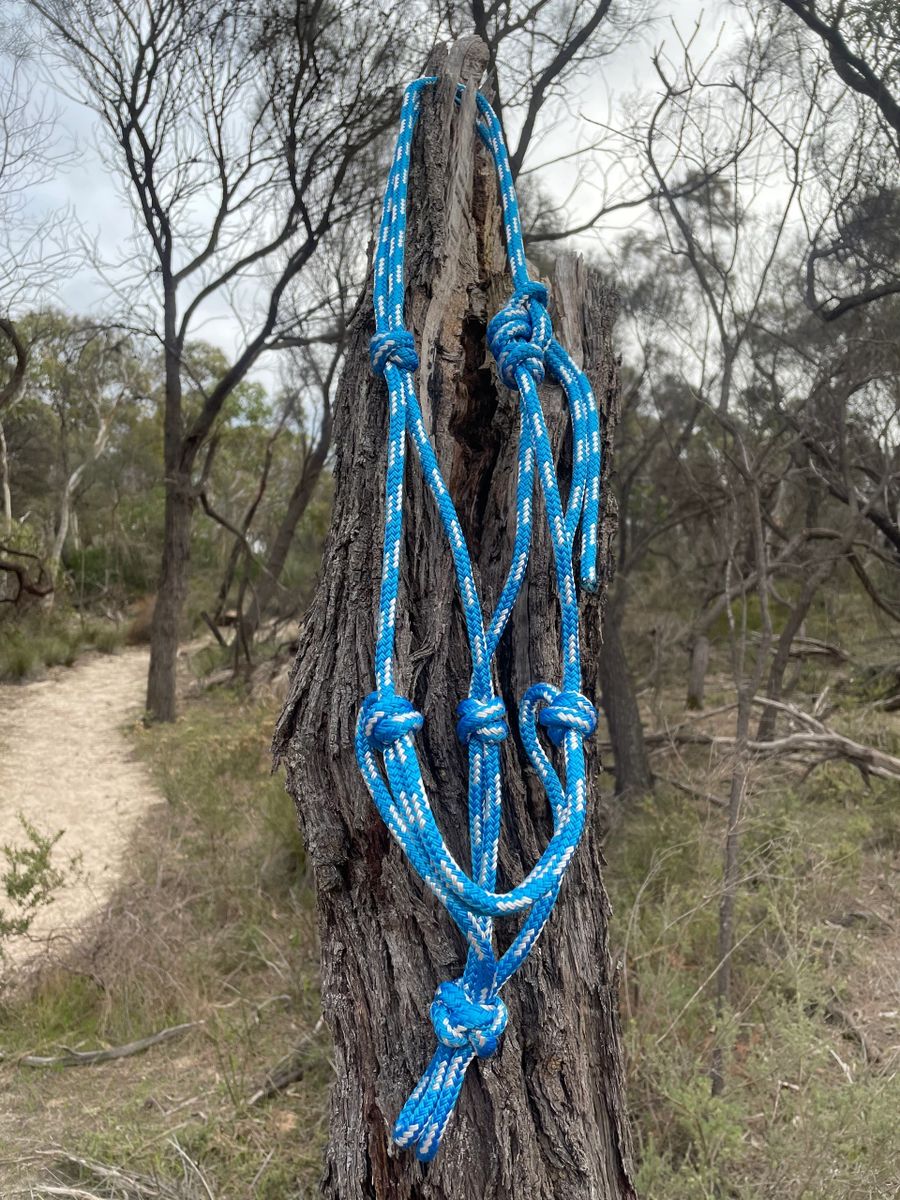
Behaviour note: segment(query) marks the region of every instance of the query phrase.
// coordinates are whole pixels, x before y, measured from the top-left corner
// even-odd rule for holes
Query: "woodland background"
[[[704,9],[652,0],[419,3],[216,4],[210,0],[33,0],[0,9],[0,680],[25,684],[85,653],[149,644],[148,724],[132,731],[169,804],[147,820],[116,894],[75,945],[39,957],[0,992],[3,1055],[128,1041],[181,1022],[204,1021],[203,1031],[150,1059],[128,1059],[87,1120],[74,1072],[31,1078],[11,1063],[4,1084],[23,1120],[9,1157],[17,1171],[51,1146],[56,1185],[124,1196],[302,1196],[315,1188],[329,1071],[327,1037],[318,1020],[315,941],[304,856],[280,782],[266,780],[267,747],[296,627],[315,584],[329,511],[333,397],[349,321],[360,296],[403,83],[417,75],[434,41],[476,31],[489,46],[493,95],[506,130],[536,273],[573,247],[598,266],[618,291],[623,414],[615,436],[616,560],[597,692],[606,747],[596,803],[603,804],[640,1194],[659,1200],[773,1195],[845,1200],[897,1196],[900,715],[900,14],[891,0],[750,0]],[[0,937],[22,932],[56,885],[49,827],[8,848]],[[120,212],[122,240],[97,227],[90,197],[65,192],[85,155],[98,166],[97,204]],[[94,116],[75,139],[69,117],[81,104]]]

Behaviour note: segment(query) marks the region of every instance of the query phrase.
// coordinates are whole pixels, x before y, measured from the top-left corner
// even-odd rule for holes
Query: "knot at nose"
[[[438,987],[431,1008],[431,1018],[438,1040],[450,1049],[461,1049],[468,1044],[479,1057],[486,1058],[495,1053],[508,1019],[507,1009],[502,999],[496,995],[482,1002],[473,1001],[459,982],[445,982]]]
[[[407,734],[414,733],[423,727],[424,718],[411,704],[407,699],[394,693],[384,693],[372,692],[363,703],[360,714],[363,732],[368,740],[381,749],[385,749]]]
[[[552,340],[552,325],[546,308],[547,290],[542,284],[530,281],[515,291],[511,299],[490,321],[487,328],[487,341],[504,384],[513,390],[517,385],[517,371],[524,366],[536,384],[541,384],[545,374],[544,359]]]
[[[370,361],[373,372],[383,376],[389,364],[410,371],[415,371],[419,363],[412,332],[404,329],[398,329],[374,334],[370,341]]]
[[[597,715],[596,710],[589,700],[581,693],[572,691],[559,691],[548,706],[539,712],[538,721],[547,731],[552,742],[558,746],[562,744],[566,732],[571,729],[577,731],[583,737],[591,736],[597,726]]]
[[[487,700],[468,698],[461,701],[456,710],[458,718],[457,733],[461,741],[467,745],[472,738],[484,743],[499,743],[506,739],[508,731],[505,706],[500,698],[495,696]]]

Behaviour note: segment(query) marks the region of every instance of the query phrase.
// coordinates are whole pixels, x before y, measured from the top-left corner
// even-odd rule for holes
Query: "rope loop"
[[[376,690],[367,696],[362,705],[360,716],[361,728],[368,741],[384,751],[404,736],[418,732],[424,726],[424,718],[406,698],[391,692],[380,693]]]
[[[503,742],[508,734],[506,707],[500,697],[494,696],[486,700],[467,698],[457,706],[457,733],[461,742],[468,744],[473,738],[484,744]]]
[[[432,1023],[439,1042],[450,1049],[461,1049],[468,1045],[480,1059],[491,1057],[496,1051],[508,1020],[508,1009],[501,997],[496,994],[483,1001],[472,1000],[461,981],[443,982],[437,988],[430,1012]]]
[[[420,363],[415,347],[413,334],[405,329],[394,329],[389,331],[375,333],[370,340],[370,361],[373,372],[378,375],[384,375],[389,364],[413,373]]]
[[[541,710],[538,717],[539,724],[546,729],[551,741],[557,746],[561,746],[567,732],[572,729],[584,738],[592,735],[597,726],[597,713],[593,704],[581,692],[571,691],[556,691],[556,695],[548,706]]]
[[[495,1054],[509,1016],[499,992],[531,952],[549,916],[585,827],[588,789],[583,740],[596,726],[596,711],[582,693],[578,596],[573,560],[576,536],[580,530],[580,575],[587,587],[595,585],[601,464],[599,413],[588,378],[553,335],[546,285],[529,278],[513,177],[499,120],[482,94],[475,92],[476,131],[496,167],[512,286],[510,298],[488,324],[487,343],[503,383],[515,394],[520,411],[515,526],[509,569],[492,613],[484,611],[466,538],[425,422],[412,374],[419,364],[413,337],[405,322],[405,256],[411,147],[422,95],[438,81],[430,77],[413,81],[404,93],[399,135],[386,187],[374,267],[375,334],[370,342],[371,369],[385,378],[388,398],[388,431],[381,589],[375,653],[376,689],[362,702],[354,743],[361,774],[382,818],[416,872],[442,904],[467,943],[466,967],[460,979],[439,984],[430,1011],[437,1042],[433,1056],[395,1121],[393,1139],[426,1162],[435,1156],[472,1060]],[[412,735],[423,727],[423,716],[396,689],[394,658],[404,530],[404,486],[408,447],[412,445],[449,545],[472,662],[468,694],[457,707],[457,734],[468,750],[468,819],[470,866],[457,861],[435,819]],[[496,890],[503,800],[501,743],[508,737],[507,709],[495,690],[495,659],[526,576],[537,511],[546,514],[560,602],[561,685],[533,684],[519,700],[517,742],[545,792],[552,817],[552,834],[539,858],[522,881],[502,891]],[[546,376],[561,386],[571,419],[571,484],[564,502],[538,386]],[[495,949],[494,922],[514,917],[521,922],[501,954]],[[539,728],[565,750],[558,765],[552,762]],[[544,504],[534,502],[539,485]]]

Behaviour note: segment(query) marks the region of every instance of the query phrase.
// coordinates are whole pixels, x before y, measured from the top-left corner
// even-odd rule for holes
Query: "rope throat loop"
[[[363,702],[356,727],[356,752],[363,778],[383,819],[417,873],[446,908],[469,948],[462,977],[439,985],[430,1011],[437,1042],[435,1054],[396,1121],[393,1138],[426,1162],[435,1156],[470,1062],[495,1054],[509,1017],[499,990],[526,958],[546,922],[584,828],[587,796],[583,741],[596,727],[596,711],[581,693],[581,660],[573,546],[579,529],[581,582],[595,588],[601,462],[599,416],[588,379],[553,335],[546,287],[528,276],[515,189],[499,121],[484,96],[476,92],[476,128],[496,167],[513,289],[510,299],[488,324],[487,341],[502,382],[518,394],[520,417],[515,535],[511,563],[494,612],[485,620],[466,540],[423,419],[413,380],[419,362],[412,333],[405,326],[405,254],[408,184],[412,141],[422,96],[438,80],[428,77],[413,81],[405,91],[396,146],[386,186],[374,268],[375,334],[370,342],[371,366],[387,384],[389,412],[382,574],[375,657],[376,688]],[[458,706],[457,734],[468,750],[470,871],[457,863],[437,825],[425,789],[414,740],[425,719],[395,688],[394,653],[407,442],[411,442],[449,543],[462,604],[472,664],[469,693]],[[508,734],[506,706],[493,689],[490,666],[524,580],[532,539],[535,478],[540,482],[550,528],[561,613],[562,687],[540,682],[529,688],[519,704],[519,731],[525,752],[546,792],[553,819],[553,833],[540,859],[522,882],[505,893],[495,891],[502,802],[501,744]],[[538,387],[547,376],[563,388],[572,421],[573,467],[568,499],[563,504]],[[494,952],[493,923],[496,918],[521,914],[521,926],[508,950],[498,958]],[[562,779],[539,738],[539,727],[562,752]]]

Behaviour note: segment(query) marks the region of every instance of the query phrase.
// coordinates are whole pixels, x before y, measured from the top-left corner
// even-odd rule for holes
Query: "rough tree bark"
[[[2,420],[0,420],[0,510],[3,516],[3,535],[8,537],[12,529],[12,507],[10,483],[8,451]]]
[[[426,1169],[390,1144],[390,1126],[434,1049],[428,1010],[437,983],[460,975],[464,959],[463,941],[390,838],[361,782],[352,748],[359,702],[373,686],[373,646],[379,587],[387,408],[384,384],[368,371],[371,303],[364,303],[352,327],[335,413],[335,500],[321,583],[301,630],[289,694],[275,736],[275,756],[285,765],[316,883],[322,959],[323,1009],[333,1036],[335,1072],[323,1195],[333,1200],[626,1200],[633,1197],[614,971],[609,954],[596,755],[589,752],[593,812],[551,922],[530,959],[504,992],[511,1018],[497,1056],[471,1067],[439,1155]],[[513,542],[517,405],[486,362],[485,323],[510,294],[491,162],[475,140],[471,92],[455,112],[454,81],[479,78],[484,60],[482,43],[469,39],[435,55],[443,81],[433,98],[426,97],[412,158],[407,314],[423,364],[416,378],[420,399],[470,544],[486,606],[497,598]],[[454,733],[456,703],[466,694],[470,667],[449,553],[417,470],[409,469],[398,636],[399,687],[427,717],[419,743],[426,785],[453,852],[466,858],[465,755]],[[561,260],[551,282],[555,329],[592,377],[605,419],[607,449],[618,406],[618,373],[610,341],[617,300],[575,260]],[[558,680],[558,617],[549,541],[541,535],[498,660],[498,679],[514,730],[518,699],[533,680]],[[550,826],[545,801],[512,737],[504,745],[506,787],[499,887],[520,880],[546,843]],[[594,692],[604,590],[584,604],[587,694]],[[545,389],[545,410],[563,457],[568,454],[562,398],[555,389]],[[612,520],[602,530],[600,562],[607,562]],[[608,486],[609,456],[605,453],[604,495]]]

